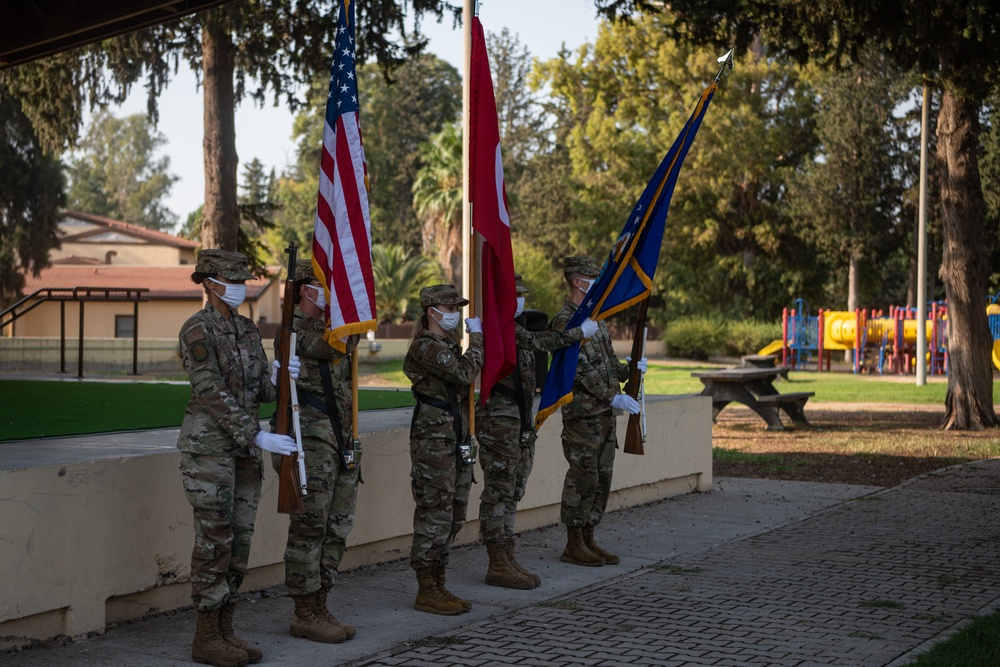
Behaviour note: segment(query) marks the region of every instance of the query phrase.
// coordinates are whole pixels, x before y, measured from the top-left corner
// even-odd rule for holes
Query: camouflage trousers
[[[494,416],[479,422],[480,458],[484,478],[479,512],[481,540],[487,544],[505,541],[514,538],[514,527],[517,505],[524,495],[528,477],[533,465],[537,435],[533,433],[522,438],[520,419],[501,416]]]
[[[193,521],[195,536],[191,566],[192,601],[198,611],[210,611],[220,607],[229,600],[238,600],[238,590],[246,574],[256,512],[261,492],[262,470],[260,459],[203,456],[181,451],[181,469],[186,498],[193,508]]]
[[[592,417],[564,421],[562,435],[563,453],[569,465],[565,478],[561,506],[561,521],[568,526],[577,527],[599,525],[607,505],[612,481],[615,452],[617,445],[615,417],[609,412]]]
[[[411,439],[410,445],[411,463],[411,489],[415,504],[411,553],[411,567],[419,569],[436,564],[446,566],[452,543],[465,522],[474,466],[457,462],[455,438],[433,438]]]
[[[349,472],[343,465],[336,446],[319,438],[305,436],[302,441],[305,458],[308,494],[302,498],[304,512],[291,515],[285,554],[285,584],[290,595],[308,595],[323,587],[334,586],[336,573],[344,554],[347,538],[353,526],[361,465]]]

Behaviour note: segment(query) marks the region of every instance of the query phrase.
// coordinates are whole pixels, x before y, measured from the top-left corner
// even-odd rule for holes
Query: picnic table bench
[[[724,407],[733,401],[744,404],[764,419],[768,430],[785,430],[780,418],[780,412],[784,411],[794,422],[809,425],[803,410],[805,404],[816,392],[798,392],[781,394],[774,386],[774,381],[781,372],[779,368],[734,368],[710,371],[694,372],[690,375],[699,379],[705,385],[701,395],[710,396],[713,401],[713,422]]]

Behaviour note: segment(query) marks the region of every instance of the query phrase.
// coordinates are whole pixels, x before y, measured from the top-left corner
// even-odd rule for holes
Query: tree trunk
[[[998,425],[992,398],[991,337],[986,313],[987,265],[982,231],[984,207],[976,152],[979,127],[977,101],[947,90],[943,92],[937,128],[939,162],[942,166],[941,179],[943,257],[941,271],[948,305],[947,340],[949,359],[948,391],[946,398],[946,412],[942,427],[948,429],[977,430]]]
[[[205,184],[201,239],[203,247],[237,251],[239,222],[237,203],[237,180],[238,160],[235,144],[235,103],[233,79],[235,50],[228,26],[220,9],[206,12],[202,21],[203,99],[204,132],[203,136],[204,180]]]

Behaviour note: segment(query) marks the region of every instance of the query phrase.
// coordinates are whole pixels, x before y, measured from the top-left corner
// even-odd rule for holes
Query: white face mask
[[[452,331],[458,326],[461,315],[459,312],[445,313],[435,307],[431,307],[431,309],[438,313],[441,317],[438,323],[444,331]]]
[[[523,311],[525,303],[525,297],[517,297],[517,305],[516,310],[514,316],[515,318],[521,315]]]
[[[325,292],[322,287],[310,285],[306,285],[307,288],[314,290],[317,295],[315,299],[311,297],[305,296],[316,305],[320,310],[324,310],[326,305]]]
[[[591,288],[595,280],[589,280],[584,278],[580,278],[579,280],[586,283],[586,288],[579,288],[582,292],[587,293]]]
[[[225,287],[225,292],[218,297],[232,309],[236,311],[246,298],[246,293],[247,289],[245,284],[234,284],[224,283],[209,276],[208,280]]]

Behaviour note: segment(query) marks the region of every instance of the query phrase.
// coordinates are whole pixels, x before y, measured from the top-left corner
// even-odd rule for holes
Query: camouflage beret
[[[201,249],[198,254],[198,259],[195,271],[201,273],[216,274],[233,281],[240,281],[253,280],[254,276],[248,269],[246,256],[241,253],[216,249]]]
[[[294,279],[296,281],[307,281],[316,280],[316,278],[311,260],[298,259],[295,266]]]
[[[466,306],[470,301],[461,297],[454,285],[448,284],[437,285],[426,287],[420,290],[420,304],[422,308],[426,309],[432,306],[443,305]]]
[[[564,274],[575,273],[579,273],[588,276],[595,276],[599,275],[601,267],[596,258],[582,256],[573,256],[564,258]]]
[[[522,275],[518,273],[515,273],[516,292],[518,296],[522,296],[526,295],[530,293],[526,286],[523,284]]]

